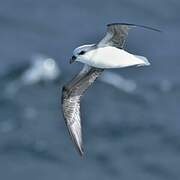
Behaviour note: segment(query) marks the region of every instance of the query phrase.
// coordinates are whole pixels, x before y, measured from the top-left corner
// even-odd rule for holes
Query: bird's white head
[[[76,61],[81,61],[81,59],[83,59],[86,53],[87,52],[95,48],[96,45],[95,44],[92,44],[88,45],[83,45],[78,47],[74,49],[72,58],[70,60],[70,64]]]

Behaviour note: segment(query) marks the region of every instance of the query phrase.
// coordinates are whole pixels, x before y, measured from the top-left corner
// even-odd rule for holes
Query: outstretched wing
[[[145,26],[132,24],[124,23],[112,23],[107,25],[107,32],[105,36],[98,44],[99,47],[106,46],[112,46],[123,49],[124,44],[128,35],[128,30],[132,27],[140,27],[148,29],[155,31],[162,32],[159,30],[151,27]]]
[[[85,65],[78,75],[63,87],[62,94],[62,106],[65,122],[68,128],[68,130],[72,140],[81,156],[83,155],[82,138],[81,122],[80,111],[80,98],[88,87],[95,81],[98,76],[102,73],[103,69],[96,68]]]

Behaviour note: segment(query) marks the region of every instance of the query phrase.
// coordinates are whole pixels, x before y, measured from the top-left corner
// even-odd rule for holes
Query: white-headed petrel
[[[159,31],[159,30],[150,27],[132,24],[124,23],[113,23],[107,25],[107,32],[104,38],[100,42],[96,44],[84,45],[79,47],[74,50],[73,55],[70,61],[70,63],[77,61],[79,61],[85,64],[82,70],[69,82],[63,87],[62,94],[62,109],[65,121],[70,135],[72,140],[81,156],[83,155],[82,136],[81,124],[80,109],[80,99],[83,94],[87,88],[91,85],[104,70],[110,68],[121,68],[131,66],[145,66],[150,64],[146,58],[141,56],[134,55],[124,50],[123,47],[128,34],[128,30],[132,27],[141,27],[152,30]]]

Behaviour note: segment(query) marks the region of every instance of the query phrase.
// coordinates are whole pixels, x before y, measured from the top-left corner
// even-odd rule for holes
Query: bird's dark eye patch
[[[85,51],[81,51],[80,53],[79,51],[79,55],[81,55],[85,54]]]

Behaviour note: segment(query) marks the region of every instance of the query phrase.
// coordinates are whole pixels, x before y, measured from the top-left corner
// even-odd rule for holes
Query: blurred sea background
[[[140,0],[101,0],[97,1],[53,0],[21,0],[17,1],[9,0],[0,0],[0,7],[0,128],[0,179],[5,180],[43,180],[58,179],[89,180],[96,179],[111,180],[115,179],[130,180],[180,180],[180,174],[180,52],[178,51],[180,42],[180,0],[154,0],[150,1]],[[82,99],[82,113],[83,135],[85,150],[85,156],[82,160],[76,152],[70,140],[62,115],[60,107],[61,89],[64,83],[70,80],[82,67],[80,63],[69,65],[69,60],[75,47],[84,44],[96,43],[104,36],[107,24],[113,22],[124,22],[140,24],[158,28],[164,32],[160,33],[137,28],[131,29],[125,49],[132,53],[148,57],[152,65],[147,67],[133,67],[106,71],[103,75],[88,91]]]

